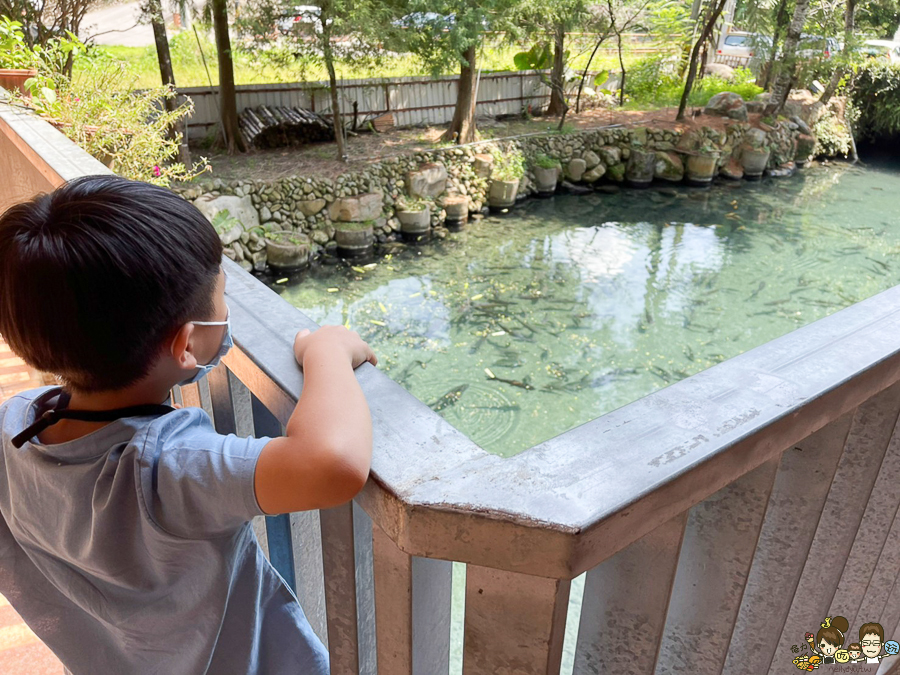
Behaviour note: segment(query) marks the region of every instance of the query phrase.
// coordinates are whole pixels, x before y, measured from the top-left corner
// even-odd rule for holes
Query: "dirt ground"
[[[245,154],[228,155],[218,150],[192,149],[196,157],[205,156],[213,170],[197,179],[219,178],[225,181],[240,180],[275,180],[293,175],[313,174],[333,178],[343,173],[356,170],[384,158],[439,147],[439,139],[444,130],[441,126],[425,128],[399,129],[383,133],[361,133],[348,139],[347,148],[349,163],[336,160],[336,146],[332,143],[314,144],[305,146],[267,150],[252,150]],[[694,118],[689,115],[684,122],[675,122],[676,108],[666,108],[652,111],[610,110],[597,108],[566,116],[566,127],[586,129],[618,124],[629,126],[648,124],[661,128],[685,130],[700,126],[699,119],[705,127],[725,128],[725,118],[706,116]],[[518,118],[506,120],[491,120],[479,124],[479,132],[484,140],[552,131],[558,126],[559,118],[538,117],[530,120]]]

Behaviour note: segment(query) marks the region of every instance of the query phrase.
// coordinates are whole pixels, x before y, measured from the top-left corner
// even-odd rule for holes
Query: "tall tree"
[[[219,76],[220,118],[225,147],[230,155],[236,151],[246,152],[247,148],[239,128],[238,121],[232,54],[228,22],[226,0],[211,0],[211,6],[218,59]]]
[[[704,43],[710,38],[716,23],[719,19],[726,4],[727,0],[711,0],[706,13],[703,18],[703,27],[693,47],[685,84],[675,120],[683,120],[685,111],[697,72],[700,53]]]
[[[452,121],[440,140],[462,144],[477,140],[475,112],[479,71],[477,57],[486,29],[496,30],[509,27],[513,0],[405,0],[399,0],[405,11],[404,23],[407,27],[402,36],[402,44],[398,49],[411,52],[421,57],[429,66],[435,75],[441,74],[451,67],[459,67],[458,91]]]
[[[828,84],[817,102],[820,107],[826,105],[835,94],[841,81],[848,71],[847,62],[851,57],[855,42],[854,38],[855,18],[858,0],[846,0],[844,15],[844,34],[843,47],[839,58],[844,62],[836,67]]]
[[[797,0],[791,22],[788,29],[781,54],[779,58],[776,77],[771,94],[770,102],[766,109],[766,114],[771,115],[781,110],[789,94],[794,77],[797,63],[797,50],[805,23],[811,0]]]
[[[543,42],[549,39],[552,44],[552,66],[548,84],[550,88],[550,99],[546,113],[552,116],[564,116],[568,108],[565,94],[566,74],[566,33],[576,30],[593,31],[593,17],[587,0],[519,0],[511,9],[510,29],[507,33],[508,38],[518,41],[536,39]]]
[[[143,10],[149,18],[152,26],[162,83],[172,91],[172,96],[165,98],[165,107],[170,113],[178,108],[175,93],[175,80],[171,57],[162,8],[160,0],[148,0]],[[179,160],[187,167],[191,167],[191,158],[184,132],[183,120],[180,116],[170,129],[170,136],[179,140]]]

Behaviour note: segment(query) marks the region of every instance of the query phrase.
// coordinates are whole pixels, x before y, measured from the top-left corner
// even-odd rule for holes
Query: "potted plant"
[[[416,242],[426,239],[430,232],[431,226],[431,206],[428,201],[416,198],[402,197],[397,203],[395,214],[401,225],[401,233],[404,240]]]
[[[769,148],[765,146],[755,147],[746,143],[741,150],[741,162],[744,173],[744,177],[751,180],[756,180],[760,179],[767,166],[771,152]]]
[[[310,240],[307,235],[289,230],[267,232],[265,236],[266,252],[268,265],[274,269],[281,270],[293,270],[307,266],[309,261],[310,245]]]
[[[521,179],[524,177],[526,169],[525,158],[521,151],[517,149],[511,149],[505,153],[498,151],[494,152],[494,164],[491,176],[491,181],[488,198],[489,208],[496,211],[505,211],[514,205]]]
[[[718,149],[710,143],[706,142],[695,152],[687,153],[686,172],[687,182],[692,185],[699,186],[706,186],[710,185],[717,171],[720,157],[720,153]]]
[[[533,169],[538,196],[543,197],[548,197],[555,193],[561,169],[561,163],[556,159],[544,153],[540,153],[535,158]]]
[[[30,92],[25,82],[37,75],[35,54],[29,49],[25,41],[21,23],[4,16],[0,16],[0,86],[9,91],[30,97]]]

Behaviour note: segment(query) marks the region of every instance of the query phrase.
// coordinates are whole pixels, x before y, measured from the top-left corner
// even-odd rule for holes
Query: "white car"
[[[277,24],[279,29],[284,33],[288,33],[301,28],[313,28],[317,33],[320,32],[320,20],[321,8],[317,6],[294,6],[292,9],[292,15],[286,16],[278,20]]]
[[[886,58],[892,63],[900,63],[900,43],[886,40],[867,40],[861,48],[862,53],[873,58]]]
[[[717,58],[728,57],[743,59],[747,61],[767,50],[771,45],[771,38],[761,34],[745,32],[722,33],[716,52]]]

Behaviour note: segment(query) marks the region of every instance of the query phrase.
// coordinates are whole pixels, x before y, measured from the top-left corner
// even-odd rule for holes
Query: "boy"
[[[14,351],[33,367],[57,374],[64,385],[23,393],[0,406],[0,591],[74,675],[210,674],[321,675],[329,673],[328,654],[312,631],[293,593],[263,556],[248,521],[255,516],[335,506],[351,499],[366,482],[371,456],[371,419],[352,369],[377,358],[359,336],[338,326],[298,333],[293,350],[306,375],[302,393],[283,438],[240,438],[216,434],[202,409],[173,409],[164,404],[173,385],[195,381],[216,365],[232,343],[218,235],[197,209],[166,189],[114,177],[100,176],[75,180],[52,193],[14,207],[0,217],[0,331]]]

